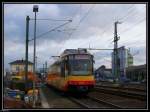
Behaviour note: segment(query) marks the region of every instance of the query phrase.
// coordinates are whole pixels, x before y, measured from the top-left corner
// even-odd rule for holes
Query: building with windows
[[[97,82],[100,81],[113,81],[112,70],[111,68],[107,68],[103,65],[101,66],[97,69],[94,71],[94,75]]]
[[[132,81],[133,82],[146,82],[147,78],[146,64],[142,65],[134,66],[129,66],[131,67],[126,68],[126,77]]]
[[[11,72],[13,73],[22,72],[20,71],[25,71],[25,60],[21,59],[23,60],[17,60],[9,63],[11,68]],[[33,63],[29,61],[28,62],[28,71],[33,72]]]
[[[130,50],[125,48],[125,46],[121,46],[123,47],[118,48],[118,63],[119,73],[119,77],[126,77],[126,68],[132,66],[133,66],[133,57],[130,52]],[[114,63],[114,52],[112,52],[112,73],[114,77],[115,75],[114,66],[115,68]]]

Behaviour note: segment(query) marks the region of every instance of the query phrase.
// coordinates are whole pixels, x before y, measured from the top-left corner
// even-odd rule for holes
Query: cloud
[[[15,60],[22,59],[23,58],[24,60],[25,54],[25,46],[23,44],[12,42],[14,41],[8,40],[4,42],[4,66],[5,68],[9,68],[9,65],[8,64],[13,61]]]
[[[5,4],[4,7],[4,13],[6,17],[11,15],[11,18],[17,18],[15,19],[20,18],[21,18],[26,15],[28,15],[33,18],[34,15],[33,10],[33,5],[38,5],[39,7],[38,17],[48,17],[46,16],[53,17],[57,17],[59,14],[59,9],[57,5],[58,4],[7,4],[5,8]]]
[[[144,4],[96,4],[86,17],[87,12],[94,4],[39,4],[39,11],[37,14],[37,18],[44,19],[42,18],[63,19],[68,19],[73,18],[72,22],[56,30],[46,34],[41,37],[42,38],[37,39],[37,53],[39,66],[40,68],[45,61],[48,61],[48,64],[50,64],[56,59],[50,58],[53,55],[59,55],[64,49],[73,48],[85,48],[89,47],[96,48],[113,48],[114,28],[114,22],[120,18],[123,23],[118,25],[118,36],[120,36],[120,40],[118,42],[119,47],[125,45],[127,49],[129,47],[136,50],[140,50],[140,52],[146,48],[146,19],[140,22],[146,15],[146,9]],[[26,16],[28,15],[32,18],[34,18],[33,8],[33,4],[5,4],[4,7],[4,28],[5,66],[10,61],[21,58],[25,56],[25,42]],[[65,21],[43,21],[37,20],[37,36],[54,28],[60,25],[65,23]],[[110,67],[111,65],[109,61],[105,61],[111,59],[109,54],[112,53],[109,51],[89,51],[95,55],[95,62],[96,60],[95,66],[97,67],[102,64]],[[139,60],[144,63],[146,58],[145,52],[144,55],[138,54],[135,58],[135,64],[139,64],[140,62]],[[34,22],[32,19],[30,22],[29,34],[29,38],[32,39],[33,37],[34,26]],[[29,59],[33,61],[33,40],[29,44]],[[82,22],[79,25],[79,21],[84,18]],[[68,35],[72,33],[71,37]],[[77,29],[75,30],[69,30],[71,29]]]

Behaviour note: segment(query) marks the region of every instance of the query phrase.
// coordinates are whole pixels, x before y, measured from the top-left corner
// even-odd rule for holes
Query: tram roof
[[[73,54],[91,54],[86,50],[88,49],[68,49],[64,50],[65,51],[61,54],[61,58],[62,57],[66,55]]]
[[[61,54],[59,59],[56,59],[58,60],[54,62],[51,66],[56,65],[54,64],[60,63],[62,57],[63,57],[70,54],[87,54],[92,55],[86,50],[88,49],[82,49],[78,48],[80,49],[69,49],[63,50],[65,51]]]

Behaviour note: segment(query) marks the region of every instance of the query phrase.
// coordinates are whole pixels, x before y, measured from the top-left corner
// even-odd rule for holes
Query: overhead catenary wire
[[[144,18],[142,19],[136,23],[134,24],[133,24],[127,28],[121,31],[122,35],[123,34],[128,31],[130,30],[128,29],[131,29],[136,26],[142,23],[143,21],[144,23],[144,19],[146,22],[146,18]]]
[[[127,19],[129,16],[124,16],[124,17],[127,17],[124,20]],[[104,30],[104,32],[102,34],[105,33],[106,30]],[[130,11],[130,14],[131,14],[131,11]],[[112,41],[112,42],[114,42]],[[128,14],[129,14],[129,13]],[[111,39],[112,40],[112,39]]]
[[[127,16],[121,20],[119,21],[125,21],[129,19],[130,18],[136,18],[138,13],[136,12],[138,11],[131,13]]]
[[[79,22],[75,27],[74,29],[76,29],[74,30],[69,34],[69,40],[75,31],[75,30],[77,30],[77,29],[81,23],[87,16],[89,14],[96,4],[93,4],[86,13],[79,21]],[[65,44],[64,44],[61,50],[60,51],[62,50]],[[81,6],[80,7],[81,9]],[[80,12],[81,12],[81,11],[80,10]],[[66,42],[66,41],[65,40],[65,42]]]
[[[102,35],[107,31],[109,31],[107,30],[113,27],[111,26],[112,27],[107,26],[109,27],[105,29],[101,34]],[[79,23],[80,25],[80,22],[83,22],[81,21],[85,18],[81,19]],[[133,4],[131,7],[127,9],[127,10],[133,7]],[[81,43],[79,47],[84,44],[83,43],[82,41],[82,45]],[[71,36],[73,33],[73,31],[70,35],[70,38]],[[84,42],[85,45],[87,42]],[[83,17],[87,17],[85,16],[87,15],[83,16]],[[89,13],[89,12],[90,11],[86,12]],[[77,28],[78,26],[79,25],[76,26]],[[91,8],[92,10],[92,7]]]
[[[118,21],[123,21],[121,20],[125,18],[128,17],[128,15],[129,15],[134,11],[132,10],[135,6],[135,4],[133,4],[127,9],[127,13],[123,16],[118,19]]]
[[[78,25],[84,20],[94,7],[96,4],[93,4],[89,9],[85,15],[80,19],[82,20],[80,20]]]
[[[48,31],[37,36],[36,38],[40,38],[45,35],[53,31],[54,31],[59,28],[73,21],[69,21],[65,23],[54,28]],[[28,40],[31,41],[35,39],[30,39],[32,40]]]
[[[137,10],[136,13],[135,12],[133,16],[133,14],[129,16],[129,15],[124,19],[122,20],[124,21],[131,16],[135,18],[134,20],[136,19],[140,19],[136,17],[141,17],[141,15],[136,15],[136,16],[134,15],[137,14]],[[126,30],[123,30],[120,32],[124,31]],[[145,15],[146,15],[146,14],[145,13]],[[137,24],[138,24],[138,23],[137,22]],[[130,26],[129,27],[130,29]]]
[[[128,16],[127,15],[131,13],[133,10],[130,10],[133,8],[134,4],[127,9],[128,10],[127,14],[118,19],[119,21],[124,18],[126,17],[127,20]],[[113,40],[113,38],[109,39],[107,40],[109,41]],[[104,32],[102,34],[106,32],[107,30],[108,29],[104,30]],[[113,27],[112,25],[111,28]],[[114,41],[112,41],[112,42],[113,42]]]
[[[45,19],[35,19],[38,20],[42,20],[55,21],[71,21],[71,18],[70,20],[60,19],[54,19],[49,18]],[[32,19],[29,20],[36,20],[34,19],[30,18]]]
[[[133,42],[128,42],[128,45],[127,42],[121,43],[120,44],[120,45],[127,44],[126,46],[133,46],[138,43],[138,44],[142,43],[145,44],[147,42],[143,43],[145,40],[136,40]]]
[[[134,24],[131,26],[130,26],[127,28],[121,31],[120,30],[121,34],[125,34],[126,32],[131,31],[128,29],[131,29],[132,27],[132,29],[136,26],[141,23],[146,19],[144,18],[142,19],[138,22]],[[110,42],[111,45],[112,42],[114,41]],[[139,35],[139,34],[138,33],[138,35]],[[140,35],[141,35],[141,34],[140,33]],[[136,37],[136,36],[135,35],[135,37]]]
[[[72,34],[66,31],[72,31],[76,29],[71,28],[73,29],[68,29],[64,28],[66,29],[58,30],[57,31],[68,35],[69,36]],[[73,12],[73,16],[70,17],[70,20],[74,21],[75,16],[79,13],[77,12],[81,12],[80,9],[77,9]],[[56,54],[59,55],[60,54],[59,51],[61,51],[63,47],[62,48],[58,50]],[[64,45],[65,41],[64,42],[63,40],[62,45]],[[79,7],[80,8],[81,8],[81,3]]]
[[[130,16],[123,16],[127,18],[126,19]],[[104,31],[102,34],[104,34],[106,32]],[[131,11],[130,12],[131,14]],[[128,11],[128,13],[129,13],[129,12]],[[124,18],[124,20],[125,20],[125,19]]]
[[[134,27],[141,23],[141,21],[140,21],[128,29],[124,30],[126,31],[121,34],[124,34],[132,28],[133,30],[133,26]],[[125,40],[123,41],[122,41],[118,44],[122,45],[128,43],[128,45],[129,45],[128,41],[129,43],[129,40]],[[131,38],[137,37],[141,35],[143,35],[143,33],[139,33],[141,34],[138,34],[135,36]],[[140,42],[142,40],[136,40],[136,42]],[[112,44],[113,40],[112,42],[109,43]],[[132,44],[131,42],[130,44]],[[142,20],[143,22],[143,19]]]
[[[131,31],[128,29],[132,29],[136,26],[142,23],[145,19],[144,17],[143,19],[142,19],[136,23],[131,26],[130,26],[127,28],[121,31],[120,32],[121,35],[127,33],[125,32]],[[110,41],[110,45],[113,41],[113,38],[111,43]],[[139,34],[137,35],[138,37],[139,35]],[[141,35],[142,34],[140,34],[140,35]],[[136,36],[135,35],[135,37],[136,37]],[[127,39],[127,41],[128,41],[128,40]]]
[[[99,34],[97,35],[101,35],[99,37],[102,37],[106,32],[111,31],[109,30],[113,27],[111,26],[110,28],[107,24],[106,26],[108,26]],[[87,42],[86,40],[83,44],[83,41],[82,44],[81,43],[79,47],[82,45],[83,46],[83,45],[88,43]],[[93,40],[96,41],[100,39],[100,38],[95,39],[97,40]],[[105,25],[104,24],[104,26],[105,26]],[[101,38],[101,39],[102,39],[103,38]]]
[[[133,25],[127,28],[122,31],[121,30],[121,35],[127,33],[125,32],[131,31],[128,29],[132,29],[139,24],[143,22],[144,19],[141,20]],[[141,34],[137,34],[136,36],[133,37],[136,37],[143,34],[144,33],[139,33]],[[123,42],[125,41],[126,42],[130,40],[125,40]],[[113,41],[113,39],[111,43],[110,41],[110,45]]]
[[[76,29],[77,31],[77,29],[81,23],[85,18],[86,16],[87,18],[87,16],[94,7],[95,5],[94,3],[89,9],[85,15],[81,18],[78,24],[77,24],[74,31],[71,32],[70,37],[69,37],[70,39],[73,34],[73,32],[75,32]]]
[[[136,43],[140,44],[138,43],[142,43],[146,40],[141,39],[143,40],[135,40],[135,39],[131,42],[127,41],[129,40],[122,41],[121,40],[120,45],[126,44],[126,46],[134,46],[134,42],[136,45]],[[132,38],[143,35],[143,33],[141,33],[136,35]],[[146,42],[145,41],[145,43],[146,43]],[[128,43],[128,44],[127,45],[127,43]]]
[[[81,12],[81,5],[80,3],[79,9],[75,10],[75,11],[73,15],[70,19],[73,21],[74,21],[74,19],[77,15],[77,14]],[[69,37],[72,33],[73,31],[73,29],[71,33],[67,33],[69,34]],[[76,30],[75,27],[74,30]],[[64,28],[63,32],[65,30]]]
[[[73,14],[74,15],[69,18],[73,21],[74,21],[75,16],[79,13],[77,12],[81,12],[80,10],[81,6],[81,3],[78,10],[77,8]],[[63,48],[65,44],[66,41],[63,41],[62,44],[63,46],[61,47],[60,51],[61,53],[61,51]],[[68,33],[67,32],[69,39],[73,31],[70,33]],[[57,54],[59,55],[60,54],[59,51]],[[75,31],[75,28],[74,29]]]
[[[144,34],[142,33],[136,35],[132,38],[136,37],[138,37]],[[129,41],[129,39],[127,39],[125,40],[120,42],[120,43],[124,43]],[[135,39],[134,38],[134,40],[135,40]]]
[[[77,12],[82,12],[80,11],[81,9],[81,3],[79,6],[79,9],[76,9],[74,13],[73,14],[73,15],[70,19],[74,20],[75,16],[79,13]]]
[[[110,29],[114,26],[109,27],[108,25],[102,32],[103,33],[97,35],[101,35],[99,37],[102,37],[106,32],[110,31]],[[87,41],[83,42],[85,43],[81,42],[83,43],[79,45],[79,47],[84,45],[87,44]],[[94,40],[94,42],[99,40],[100,38],[98,38]],[[102,39],[103,38],[101,38],[101,39]],[[90,42],[91,42],[91,41],[90,40]]]
[[[124,21],[131,16],[132,17],[136,18],[138,17],[134,15],[138,14],[138,11],[133,9],[134,10],[129,11],[129,13],[125,14],[127,15],[119,19],[119,21]],[[135,5],[132,7],[135,8]],[[142,7],[141,11],[143,9]],[[140,14],[140,16],[141,16],[141,15]]]
[[[98,35],[102,35],[101,36],[105,34],[106,30],[107,32],[114,26],[109,27],[109,25],[103,25],[107,27],[102,31],[103,32]],[[133,4],[126,10],[128,11],[126,15],[125,13],[125,15],[120,18],[119,20],[127,16],[127,14],[132,13],[131,12],[132,10],[131,9],[133,8],[134,4]],[[108,23],[106,24],[109,24],[111,23],[111,21]],[[97,42],[98,39],[100,38],[96,39]],[[119,15],[120,15],[120,14],[119,13]],[[110,40],[110,39],[109,38],[109,40]],[[86,43],[85,42],[85,44],[86,44]]]

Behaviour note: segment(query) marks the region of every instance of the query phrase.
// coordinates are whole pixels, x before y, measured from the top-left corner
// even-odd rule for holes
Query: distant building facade
[[[112,70],[107,68],[103,65],[101,66],[97,69],[94,71],[94,73],[96,81],[105,81],[111,79],[113,79],[112,72]]]
[[[118,63],[119,69],[120,74],[118,74],[122,77],[126,77],[126,68],[130,66],[133,66],[133,57],[130,52],[131,51],[127,49],[123,46],[119,48],[118,49],[118,57],[119,65]],[[112,52],[112,73],[114,77],[115,75],[115,74],[114,71],[115,73],[114,68],[114,52]]]
[[[132,81],[135,82],[146,82],[147,78],[147,75],[146,64],[142,65],[134,66],[129,66],[131,67],[126,68],[126,77]]]
[[[23,60],[17,60],[9,63],[11,68],[11,72],[13,73],[22,72],[20,71],[25,71],[25,60],[21,59]],[[28,71],[33,72],[33,63],[29,61],[28,62]]]

